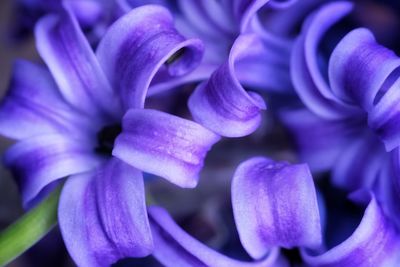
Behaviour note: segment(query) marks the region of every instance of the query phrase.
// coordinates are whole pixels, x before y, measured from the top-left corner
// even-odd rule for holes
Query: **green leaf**
[[[59,198],[62,186],[60,186],[50,194],[50,195],[34,208],[30,210],[15,222],[0,233],[0,266],[4,266],[23,253],[46,235],[57,223],[57,210]]]

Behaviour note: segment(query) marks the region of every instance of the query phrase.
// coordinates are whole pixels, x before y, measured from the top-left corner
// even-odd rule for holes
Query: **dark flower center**
[[[122,129],[120,124],[116,124],[112,125],[109,125],[102,128],[97,134],[97,142],[98,140],[97,147],[95,148],[95,152],[99,154],[106,155],[111,155],[116,137],[121,133]]]

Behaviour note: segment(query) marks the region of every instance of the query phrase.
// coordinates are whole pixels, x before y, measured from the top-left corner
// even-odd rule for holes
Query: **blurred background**
[[[283,129],[276,119],[273,112],[274,104],[285,100],[277,96],[265,95],[272,111],[266,114],[263,124],[257,131],[249,137],[236,139],[224,140],[216,145],[207,157],[205,167],[202,173],[199,185],[195,190],[180,189],[156,177],[146,176],[147,188],[154,198],[155,202],[167,208],[183,228],[200,240],[228,255],[244,259],[248,258],[241,248],[234,226],[230,205],[230,181],[238,163],[247,159],[252,156],[260,155],[269,156],[277,160],[297,161],[288,137]],[[13,61],[18,58],[40,61],[35,48],[34,38],[31,33],[36,18],[40,12],[25,9],[17,5],[18,1],[8,0],[0,0],[0,98],[5,94],[10,77]],[[360,25],[368,27],[373,30],[379,41],[398,52],[400,48],[400,41],[399,2],[395,0],[368,1],[358,0],[355,12],[340,28],[345,31],[355,25]],[[65,249],[57,226],[48,236],[9,265],[13,267],[48,266],[74,266]],[[5,228],[19,217],[23,212],[17,187],[8,171],[0,164],[0,230]],[[187,87],[173,94],[150,100],[149,106],[159,107],[170,110],[174,113],[183,114],[187,113],[186,101],[193,87]],[[159,266],[154,260],[149,257],[142,259],[121,261],[117,266]],[[3,154],[6,149],[12,142],[0,136],[0,153]]]

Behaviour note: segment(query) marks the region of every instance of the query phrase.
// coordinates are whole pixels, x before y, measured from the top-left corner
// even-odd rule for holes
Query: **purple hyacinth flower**
[[[98,36],[103,30],[105,26],[114,21],[117,16],[120,12],[120,8],[117,3],[111,0],[87,0],[83,1],[69,0],[16,0],[15,5],[17,19],[15,33],[16,37],[24,37],[24,34],[33,32],[33,25],[43,16],[52,12],[57,12],[62,10],[62,3],[67,1],[70,6],[81,26],[85,28],[88,34],[91,38],[93,42],[97,42],[99,38]]]
[[[68,250],[75,262],[81,266],[109,266],[121,258],[146,256],[152,252],[153,244],[146,209],[142,171],[158,175],[182,187],[195,187],[208,149],[221,138],[197,123],[156,110],[143,109],[148,87],[153,77],[160,71],[166,72],[170,75],[184,75],[194,69],[200,62],[203,49],[202,43],[196,39],[186,39],[175,30],[170,12],[159,6],[144,6],[133,10],[116,21],[108,30],[94,53],[82,32],[69,5],[59,12],[45,17],[35,26],[38,51],[48,68],[24,61],[17,61],[9,90],[0,107],[0,134],[19,141],[6,152],[5,162],[15,175],[26,207],[32,206],[62,179],[68,177],[61,194],[58,215],[62,235]],[[163,64],[178,51],[183,51],[182,55],[171,62]]]
[[[255,157],[244,162],[237,168],[232,181],[232,204],[234,217],[241,242],[245,249],[254,260],[245,262],[230,258],[206,246],[185,232],[177,225],[166,211],[158,207],[151,207],[149,211],[150,217],[150,223],[154,239],[155,248],[153,256],[166,266],[272,266],[281,267],[289,265],[279,251],[279,247],[290,248],[296,247],[311,248],[318,248],[322,244],[319,212],[316,193],[312,177],[308,168],[305,164],[293,165],[283,162],[276,162],[270,159],[261,157]]]
[[[276,162],[267,158],[257,157],[248,160],[240,164],[235,173],[232,183],[232,205],[236,224],[240,239],[245,249],[254,260],[245,262],[230,258],[208,247],[192,237],[177,225],[166,211],[159,207],[150,207],[149,211],[150,221],[155,246],[154,257],[166,266],[274,266],[278,267],[289,266],[283,254],[280,253],[279,248],[299,248],[304,262],[307,266],[341,266],[345,267],[358,266],[366,267],[379,266],[396,267],[400,259],[398,253],[400,246],[399,234],[392,222],[385,216],[381,206],[372,193],[358,192],[352,195],[353,200],[358,202],[362,198],[368,202],[360,223],[345,239],[338,244],[331,247],[325,246],[326,238],[322,238],[321,231],[322,227],[319,212],[323,207],[319,205],[312,177],[306,164],[291,165],[284,162]]]
[[[400,145],[399,116],[398,70],[400,59],[396,54],[378,43],[369,30],[362,28],[351,31],[339,42],[330,56],[328,70],[325,76],[319,65],[318,46],[325,33],[339,20],[351,11],[352,5],[347,2],[334,2],[325,6],[309,17],[305,24],[293,50],[291,66],[293,83],[300,98],[309,110],[297,110],[283,113],[282,118],[294,136],[303,160],[311,164],[314,170],[332,170],[332,180],[334,184],[349,191],[364,189],[372,190],[387,215],[395,221],[399,222],[398,209],[398,198],[400,173],[397,168],[398,163],[396,154]]]
[[[308,11],[312,9],[322,1],[318,0],[288,1],[261,0],[209,1],[205,0],[195,1],[188,1],[184,0],[174,1],[160,1],[175,12],[176,26],[186,37],[199,38],[205,42],[205,55],[199,68],[187,76],[173,79],[166,77],[154,83],[149,92],[150,94],[169,89],[188,82],[197,82],[207,80],[212,73],[228,60],[232,53],[231,49],[235,42],[239,42],[240,35],[249,33],[257,35],[260,40],[260,46],[256,55],[249,50],[249,55],[243,54],[235,64],[238,80],[248,86],[263,90],[283,92],[292,92],[289,74],[290,50],[292,46],[295,34],[294,30]],[[121,5],[127,12],[131,8],[152,1],[120,0]],[[280,27],[280,31],[275,31],[276,27]],[[286,22],[282,24],[282,16]]]

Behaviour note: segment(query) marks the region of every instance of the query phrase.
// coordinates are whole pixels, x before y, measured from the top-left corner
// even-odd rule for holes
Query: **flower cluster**
[[[24,206],[28,209],[36,205],[59,184],[63,184],[58,210],[58,220],[64,242],[75,263],[80,266],[110,266],[123,258],[152,256],[165,266],[290,266],[295,263],[290,253],[296,253],[301,266],[400,266],[399,206],[400,196],[400,58],[392,51],[378,42],[369,29],[357,28],[336,30],[341,20],[352,12],[354,3],[340,1],[306,0],[208,0],[148,1],[126,0],[54,1],[50,7],[38,0],[30,3],[35,8],[48,8],[36,24],[34,31],[37,49],[44,64],[20,60],[15,63],[8,91],[0,104],[0,134],[17,141],[5,154],[5,164],[12,171],[21,193]],[[144,173],[161,177],[181,188],[196,188],[207,155],[216,143],[253,134],[262,124],[267,113],[274,113],[288,134],[298,156],[295,163],[256,155],[243,161],[237,167],[231,181],[231,207],[240,243],[248,255],[247,259],[236,259],[204,244],[181,228],[161,205],[146,204],[146,184],[151,182]],[[184,89],[193,88],[187,101],[188,116],[149,108],[145,105],[147,99]],[[334,201],[346,201],[347,205],[362,207],[362,220],[350,231],[334,222],[344,215],[332,207],[332,194]]]

